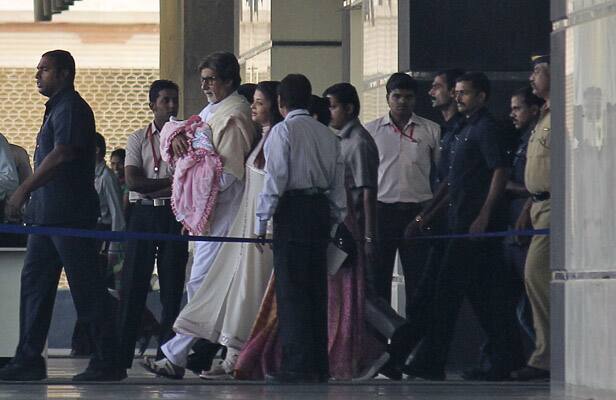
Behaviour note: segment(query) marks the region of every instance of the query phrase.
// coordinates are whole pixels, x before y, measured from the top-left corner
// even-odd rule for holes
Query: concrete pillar
[[[343,81],[349,82],[356,87],[361,98],[363,87],[363,18],[362,1],[354,0],[354,2],[345,3],[343,14],[342,33],[343,71]]]
[[[554,27],[552,38],[552,134],[551,138],[552,160],[552,267],[555,273],[552,285],[552,375],[554,384],[568,384],[575,388],[588,388],[612,391],[612,395],[605,398],[614,398],[616,362],[616,267],[616,225],[614,171],[616,167],[616,47],[616,0],[608,0],[591,2],[580,0],[552,0],[552,20]]]
[[[243,79],[248,82],[255,82],[268,79],[279,80],[290,73],[302,73],[310,79],[315,94],[319,94],[331,84],[342,81],[343,76],[342,35],[342,5],[338,1],[326,0],[272,0],[254,1],[240,1],[241,11],[239,49],[243,71]]]
[[[338,1],[324,0],[307,1],[303,0],[272,0],[272,26],[271,30],[272,50],[272,78],[279,80],[289,73],[302,73],[310,79],[315,94],[319,94],[330,85],[342,81],[342,55],[341,30],[342,12],[341,5]]]
[[[228,0],[160,0],[160,73],[161,79],[171,79],[180,86],[180,117],[184,118],[199,112],[207,102],[200,88],[199,72],[197,68],[201,60],[210,53],[217,51],[228,51],[235,52],[236,46],[237,30],[235,2]]]

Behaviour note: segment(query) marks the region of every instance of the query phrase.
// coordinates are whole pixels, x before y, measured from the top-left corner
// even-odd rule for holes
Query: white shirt
[[[19,179],[16,166],[10,146],[6,138],[0,133],[0,201],[4,200],[14,192],[19,185]]]
[[[169,164],[162,160],[160,153],[160,132],[153,121],[149,125],[129,135],[127,139],[126,151],[125,166],[134,166],[142,170],[145,177],[149,179],[160,179],[169,177],[173,175],[173,170]],[[129,198],[131,202],[146,198],[141,192],[129,191]],[[155,172],[155,160],[159,160],[159,171]],[[147,134],[149,129],[151,133],[151,139]],[[170,197],[160,197],[164,199]]]
[[[310,116],[307,110],[299,109],[290,112],[283,121],[275,125],[270,132],[264,146],[264,153],[266,158],[264,187],[258,199],[255,231],[256,235],[265,234],[268,220],[273,216],[279,201],[286,191],[293,190],[316,188],[324,189],[330,204],[332,223],[341,223],[346,213],[346,195],[344,185],[344,177],[345,167],[338,138],[325,126]]]
[[[379,154],[378,183],[378,201],[386,203],[395,203],[399,202],[418,203],[431,199],[433,196],[430,183],[430,173],[432,166],[436,164],[440,156],[440,126],[434,122],[413,114],[401,133],[388,114],[371,122],[365,126],[372,136],[377,146]]]

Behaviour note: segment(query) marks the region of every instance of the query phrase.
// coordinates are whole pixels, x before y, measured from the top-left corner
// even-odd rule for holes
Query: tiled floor
[[[25,399],[87,399],[91,400],[108,399],[136,400],[143,399],[204,399],[211,400],[248,399],[252,400],[265,399],[269,400],[288,399],[325,399],[329,400],[348,399],[384,399],[391,400],[404,399],[439,400],[443,399],[462,400],[587,400],[587,396],[571,395],[551,393],[548,383],[525,384],[511,383],[492,384],[463,382],[454,376],[452,380],[441,383],[411,381],[395,382],[379,379],[360,384],[337,382],[321,385],[298,385],[278,386],[266,385],[261,382],[206,382],[189,373],[185,380],[177,381],[154,377],[141,368],[136,360],[133,369],[129,371],[129,378],[121,383],[89,384],[72,385],[70,377],[84,369],[88,360],[64,358],[50,358],[49,363],[49,377],[46,381],[34,383],[12,383],[0,384],[0,399],[20,400]]]

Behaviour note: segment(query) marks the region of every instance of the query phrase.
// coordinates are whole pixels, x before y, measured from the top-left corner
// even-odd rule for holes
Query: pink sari
[[[356,376],[379,355],[382,350],[378,341],[366,333],[364,318],[364,274],[363,270],[365,261],[363,247],[358,240],[358,255],[355,266],[346,261],[336,274],[328,277],[328,353],[330,374],[333,379],[348,380]],[[237,379],[256,380],[264,379],[265,374],[278,372],[282,356],[281,346],[278,337],[278,322],[276,312],[276,302],[273,275],[269,283],[250,336],[237,361],[234,374]],[[360,237],[353,208],[349,207],[345,223],[355,238]]]
[[[195,139],[205,141],[209,140],[201,136],[205,130],[210,128],[199,116],[193,116],[185,121],[170,121],[165,124],[161,132],[161,157],[175,168],[173,177],[171,202],[173,211],[176,217],[191,234],[196,235],[203,234],[207,227],[207,223],[215,205],[219,190],[219,184],[223,168],[220,156],[214,152],[212,148],[189,146],[188,154],[180,158],[173,157],[171,142],[178,134],[184,134],[191,144]]]

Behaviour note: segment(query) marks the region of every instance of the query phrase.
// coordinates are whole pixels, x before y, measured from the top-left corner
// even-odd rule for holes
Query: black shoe
[[[33,366],[10,362],[0,370],[0,380],[5,381],[39,381],[47,378],[47,374],[45,364]]]
[[[96,382],[121,381],[127,378],[127,374],[125,369],[121,368],[112,368],[100,369],[88,368],[83,372],[72,377],[72,381],[79,382],[85,382],[89,381]]]
[[[91,356],[91,352],[88,352],[81,350],[72,349],[70,353],[70,357],[75,358],[88,358]]]
[[[393,363],[391,359],[378,371],[378,374],[384,375],[386,377],[391,380],[398,381],[402,379],[402,371]]]
[[[550,371],[536,368],[529,366],[525,367],[511,373],[511,377],[513,380],[520,381],[549,380],[550,378]]]
[[[470,370],[464,371],[461,376],[463,380],[472,381],[491,381],[489,382],[507,381],[511,380],[511,371],[502,370],[496,369],[492,369],[484,370],[480,368],[475,368]]]
[[[323,382],[323,378],[316,374],[312,373],[285,372],[284,372],[280,372],[276,374],[266,374],[265,379],[267,383],[272,384],[311,384]]]
[[[486,372],[483,369],[479,368],[471,368],[473,369],[464,370],[461,375],[462,380],[473,381],[481,381],[485,380],[485,376]]]
[[[441,370],[434,370],[434,371],[426,369],[419,368],[414,366],[411,364],[403,367],[401,371],[408,375],[408,379],[420,378],[425,380],[434,381],[444,381],[446,378],[446,374]]]
[[[204,339],[200,339],[193,345],[192,349],[195,353],[190,354],[187,359],[186,369],[190,370],[198,375],[203,371],[208,371],[212,366],[213,361],[216,355],[222,346],[216,343],[212,343]],[[226,352],[226,348],[223,348],[221,359],[225,360]]]
[[[148,348],[152,337],[152,333],[145,333],[139,337],[136,342],[136,346],[137,352],[139,357],[143,357],[145,352]]]

